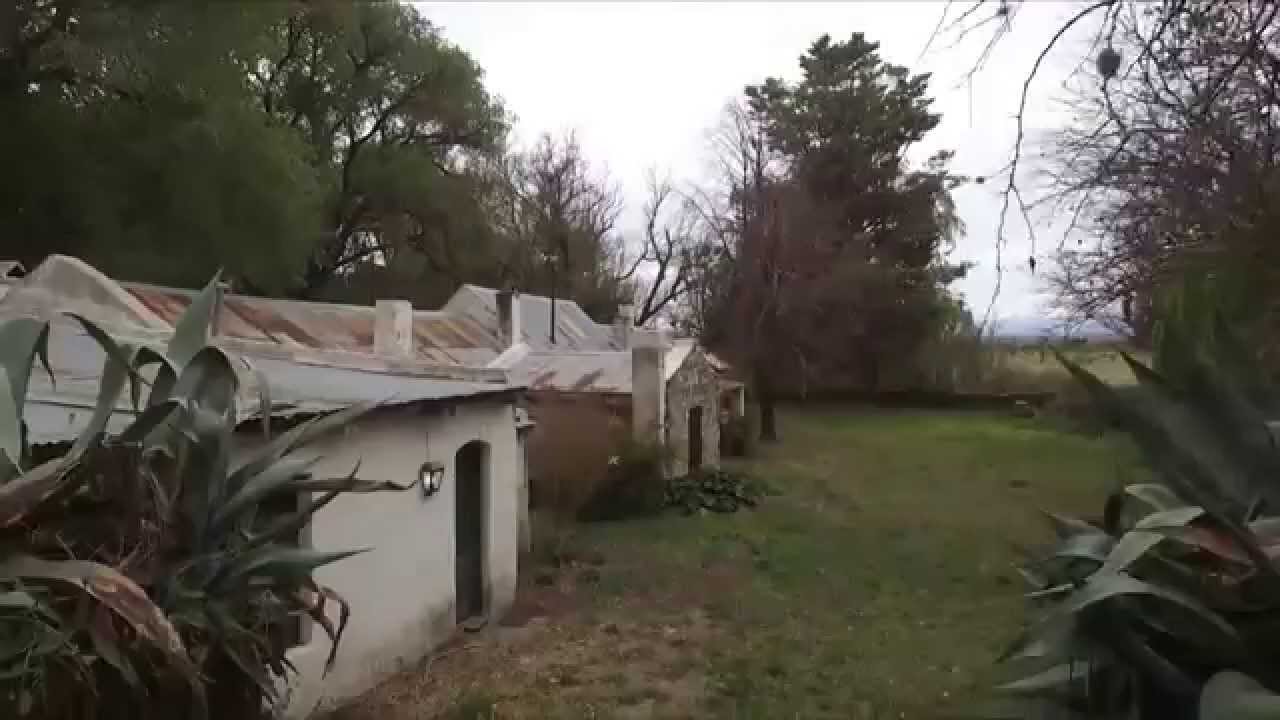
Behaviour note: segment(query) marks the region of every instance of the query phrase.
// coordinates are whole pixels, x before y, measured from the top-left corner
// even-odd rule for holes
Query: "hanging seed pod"
[[[1110,46],[1101,50],[1097,58],[1097,69],[1104,82],[1110,80],[1117,74],[1121,61],[1121,54]]]

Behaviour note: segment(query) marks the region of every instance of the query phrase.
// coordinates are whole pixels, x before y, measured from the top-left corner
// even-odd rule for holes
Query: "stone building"
[[[629,423],[636,438],[665,445],[670,461],[668,472],[676,477],[703,465],[718,465],[721,427],[725,407],[741,412],[742,385],[727,379],[722,367],[691,338],[672,338],[665,332],[634,327],[634,307],[622,305],[613,324],[595,323],[575,302],[464,285],[447,303],[442,311],[474,323],[500,338],[504,346],[489,366],[506,370],[511,382],[527,387],[536,418],[536,404],[541,398],[574,398],[605,404],[622,422]]]

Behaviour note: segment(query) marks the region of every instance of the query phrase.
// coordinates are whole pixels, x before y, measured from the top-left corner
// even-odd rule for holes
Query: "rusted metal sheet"
[[[630,351],[575,352],[534,351],[514,359],[508,368],[510,380],[534,390],[573,393],[612,393],[629,394],[632,390],[632,356]],[[664,360],[665,380],[670,381],[695,353],[701,352],[694,339],[676,339],[666,353]]]
[[[227,295],[217,325],[219,336],[250,341],[275,343],[286,347],[368,353],[372,351],[375,320],[374,307],[317,303]],[[447,313],[418,311],[414,313],[414,346],[419,360],[432,363],[482,367],[495,357],[502,347],[497,334],[469,317]],[[150,310],[171,324],[175,323],[195,295],[194,291],[137,284],[125,284],[125,288]]]
[[[396,372],[304,363],[292,358],[240,355],[252,370],[260,371],[271,385],[272,416],[278,418],[328,412],[361,402],[379,402],[391,405],[429,401],[457,400],[509,393],[519,389],[496,373],[493,378],[459,379],[431,377]],[[49,352],[55,383],[43,372],[32,372],[28,393],[28,429],[34,442],[57,442],[75,438],[89,423],[96,401],[106,356],[99,345],[76,323],[60,318],[50,326]],[[256,373],[246,372],[242,379],[238,409],[243,422],[259,414]],[[134,415],[128,392],[121,395],[109,429],[120,430]]]
[[[514,383],[536,390],[550,390],[581,393],[631,393],[631,356],[629,352],[618,352],[561,353],[531,352],[508,369],[510,380]]]

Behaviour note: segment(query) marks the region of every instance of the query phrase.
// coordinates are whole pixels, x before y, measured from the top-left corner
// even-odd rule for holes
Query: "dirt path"
[[[413,670],[401,674],[331,715],[327,720],[423,720],[431,718],[524,720],[538,718],[617,718],[621,720],[696,718],[708,695],[708,681],[700,653],[719,631],[691,594],[684,598],[643,594],[625,599],[594,591],[601,571],[591,566],[574,566],[554,574],[540,573],[538,579],[521,586],[517,603],[502,623],[473,634],[461,633]]]

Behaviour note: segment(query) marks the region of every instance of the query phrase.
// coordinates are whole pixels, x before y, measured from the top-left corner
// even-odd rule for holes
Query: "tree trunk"
[[[778,437],[776,423],[775,403],[772,397],[767,398],[763,396],[760,399],[760,439],[765,442],[774,443],[778,442]]]
[[[757,376],[756,387],[760,416],[760,440],[764,442],[776,443],[778,439],[776,416],[776,400],[770,383],[766,377],[758,373]]]
[[[873,395],[878,392],[880,385],[880,362],[878,353],[874,350],[865,350],[862,354],[861,361],[862,381],[866,392]]]

